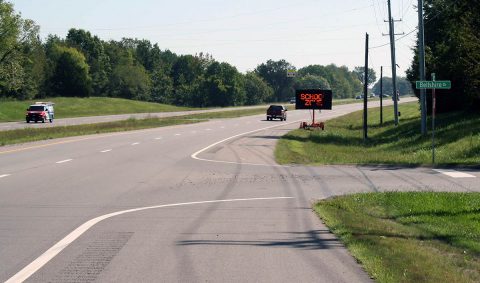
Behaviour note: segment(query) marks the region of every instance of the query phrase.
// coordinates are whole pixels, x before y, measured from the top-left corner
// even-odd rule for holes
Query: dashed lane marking
[[[140,144],[139,142],[135,142],[135,143],[130,144],[133,146]]]
[[[67,159],[65,160],[64,160],[56,162],[58,164],[66,163],[71,161],[74,159]]]
[[[476,176],[470,174],[449,169],[434,169],[434,171],[438,172],[453,178],[476,178]]]
[[[112,149],[109,149],[101,151],[101,153],[106,153],[112,151]]]
[[[293,197],[270,197],[266,198],[256,198],[234,199],[216,200],[180,203],[169,204],[137,208],[115,212],[97,217],[86,222],[73,231],[25,267],[20,271],[6,281],[4,283],[13,283],[22,282],[26,280],[72,243],[92,227],[102,221],[110,218],[124,214],[141,211],[161,208],[170,207],[193,205],[216,203],[238,202],[247,201],[255,201],[278,200],[293,199]]]
[[[10,174],[2,174],[4,175],[0,175],[0,178],[4,178],[10,176]]]
[[[159,137],[155,138],[155,140],[161,140],[162,138],[163,137]]]

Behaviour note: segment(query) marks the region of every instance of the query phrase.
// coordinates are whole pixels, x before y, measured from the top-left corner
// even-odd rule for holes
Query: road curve
[[[463,172],[472,178],[454,178],[427,168],[410,169],[342,166],[309,167],[299,166],[278,166],[273,159],[273,148],[279,137],[298,126],[300,120],[308,120],[309,114],[304,111],[290,111],[288,122],[266,121],[263,115],[122,133],[71,138],[4,147],[0,151],[0,183],[0,282],[10,279],[32,264],[26,280],[33,282],[83,282],[87,281],[112,282],[205,281],[352,282],[370,282],[369,277],[311,210],[311,202],[330,196],[357,192],[403,190],[433,190],[480,191],[478,183],[479,171]],[[345,105],[321,114],[323,120],[359,109],[359,105]],[[52,248],[58,252],[39,265],[37,260]]]

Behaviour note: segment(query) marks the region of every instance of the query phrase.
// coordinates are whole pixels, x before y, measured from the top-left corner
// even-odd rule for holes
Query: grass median
[[[129,119],[121,121],[101,123],[79,125],[50,127],[46,128],[29,128],[5,131],[0,131],[0,146],[36,141],[75,136],[126,131],[138,130],[143,129],[169,126],[183,124],[188,124],[201,122],[210,119],[230,118],[260,114],[264,113],[265,109],[247,109],[245,110],[236,110],[197,114],[165,118]]]
[[[121,114],[144,113],[167,112],[193,110],[198,110],[198,108],[179,107],[170,105],[132,100],[116,98],[98,97],[83,98],[67,97],[58,97],[56,98],[21,101],[7,100],[0,100],[0,122],[17,121],[24,121],[27,107],[37,101],[50,101],[55,103],[55,118],[66,118],[91,116],[112,115]]]
[[[369,140],[363,141],[363,112],[359,111],[345,116],[327,121],[325,131],[295,130],[282,137],[277,146],[275,154],[277,161],[281,164],[391,164],[412,166],[431,165],[432,156],[431,149],[431,135],[425,136],[420,135],[420,121],[418,103],[399,104],[401,114],[399,126],[393,126],[393,107],[384,107],[384,125],[379,124],[379,108],[369,109],[368,130]],[[457,112],[438,115],[436,121],[436,165],[469,166],[478,166],[480,162],[480,114],[471,112]],[[430,118],[427,124],[431,125]]]
[[[332,232],[336,234],[371,276],[379,282],[480,282],[480,193],[397,192],[395,193],[372,193],[337,197],[321,201],[315,205],[315,210]]]

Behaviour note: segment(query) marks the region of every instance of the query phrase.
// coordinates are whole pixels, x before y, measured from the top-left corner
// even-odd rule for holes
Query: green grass
[[[262,114],[266,111],[263,109],[247,109],[245,110],[236,110],[197,114],[165,118],[132,119],[134,118],[121,121],[101,123],[67,126],[62,127],[36,128],[29,128],[5,131],[0,131],[0,146],[43,140],[66,137],[115,132],[136,130],[174,125],[196,123],[210,119],[238,117],[258,114]]]
[[[401,112],[400,123],[398,127],[393,126],[393,107],[384,107],[384,124],[379,126],[379,108],[369,110],[369,141],[363,142],[363,116],[362,111],[357,112],[338,118],[326,122],[325,131],[295,130],[284,136],[278,143],[275,154],[278,162],[282,164],[312,164],[316,165],[325,164],[396,164],[413,166],[424,165],[431,165],[431,134],[423,138],[420,134],[420,124],[418,104],[414,103],[399,104],[399,108]],[[458,112],[438,115],[436,121],[436,165],[467,165],[478,166],[480,162],[480,114],[467,112]],[[428,125],[432,125],[429,119]]]
[[[65,118],[91,116],[140,113],[169,112],[191,110],[195,108],[178,107],[169,105],[154,103],[131,100],[116,98],[97,97],[83,98],[75,98],[57,97],[59,98],[42,99],[23,101],[0,100],[0,122],[17,121],[23,121],[25,118],[26,108],[37,101],[50,101],[55,103],[55,118]]]
[[[346,99],[334,99],[332,103],[334,105],[339,105],[357,103],[363,103],[363,99],[348,98]],[[377,101],[381,100],[377,97],[375,98],[368,98],[369,103],[370,102],[373,101]],[[384,102],[385,101],[389,98],[384,98]]]
[[[353,255],[364,267],[369,274],[379,282],[480,282],[480,193],[452,193],[414,192],[396,193],[380,193],[360,194],[338,197],[321,201],[315,205],[315,210],[332,232],[337,235]]]
[[[122,114],[143,113],[168,112],[198,110],[199,108],[180,107],[169,105],[116,98],[99,97],[81,98],[58,97],[52,98],[23,101],[7,100],[0,100],[0,122],[21,121],[25,120],[25,115],[27,107],[37,101],[50,101],[55,103],[55,118],[66,118]],[[353,103],[359,102],[359,100],[351,99],[334,100],[334,105]]]

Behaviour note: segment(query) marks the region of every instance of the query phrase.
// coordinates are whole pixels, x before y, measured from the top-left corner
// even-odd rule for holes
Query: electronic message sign
[[[296,109],[323,109],[332,110],[332,90],[308,89],[303,90],[296,90]]]

